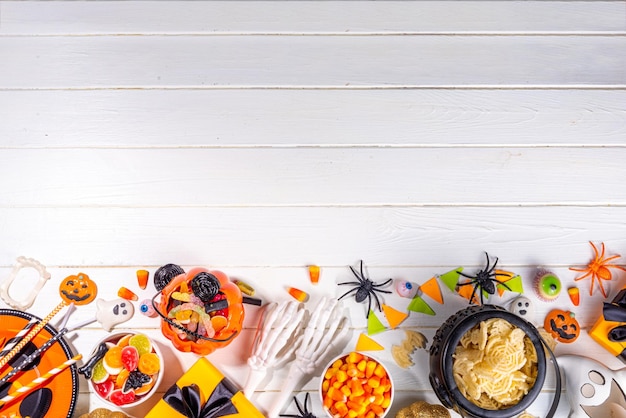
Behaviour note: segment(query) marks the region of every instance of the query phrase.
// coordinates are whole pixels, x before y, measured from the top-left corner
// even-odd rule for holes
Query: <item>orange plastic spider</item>
[[[570,270],[581,272],[586,272],[583,276],[576,278],[575,282],[591,276],[590,296],[593,294],[594,282],[597,279],[601,292],[606,299],[607,294],[602,282],[602,280],[612,280],[612,274],[609,268],[615,268],[626,271],[626,268],[615,264],[609,264],[610,261],[621,257],[620,255],[615,255],[604,259],[605,251],[604,243],[601,243],[601,253],[599,254],[596,246],[590,241],[590,243],[593,248],[596,257],[588,264],[586,268],[570,268]]]

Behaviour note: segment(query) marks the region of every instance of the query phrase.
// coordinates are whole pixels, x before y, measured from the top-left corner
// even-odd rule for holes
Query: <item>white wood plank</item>
[[[626,12],[619,1],[421,1],[414,2],[396,1],[257,1],[218,1],[202,2],[186,1],[108,2],[37,2],[1,2],[0,33],[38,35],[112,33],[116,34],[159,33],[324,33],[352,34],[378,32],[382,33],[503,32],[571,32],[626,31]]]
[[[598,36],[519,36],[507,37],[479,36],[364,36],[348,37],[326,36],[176,36],[18,37],[0,37],[0,50],[4,50],[4,64],[0,69],[0,88],[27,89],[172,87],[229,88],[252,87],[330,87],[334,88],[420,86],[529,86],[626,85],[626,37]]]
[[[626,191],[621,187],[626,177],[620,174],[626,154],[626,148],[498,148],[355,148],[303,148],[99,149],[4,149],[0,155],[0,176],[6,179],[19,178],[17,182],[7,182],[0,197],[0,207],[144,206],[149,207],[295,205],[299,206],[454,205],[517,205],[626,204]],[[566,183],[577,187],[562,187]]]
[[[4,91],[0,93],[0,107],[3,111],[0,133],[0,144],[9,147],[82,147],[187,146],[348,145],[352,144],[381,145],[467,145],[492,144],[555,145],[559,144],[620,145],[625,143],[626,131],[626,90],[406,90],[283,90],[207,90],[191,89],[187,90],[166,90]]]
[[[342,266],[360,259],[368,260],[370,265],[440,265],[471,264],[486,251],[514,265],[541,263],[565,266],[586,263],[591,254],[587,240],[602,241],[615,253],[626,254],[625,224],[626,208],[609,205],[605,207],[410,207],[404,208],[382,207],[266,207],[200,208],[192,207],[144,208],[0,208],[0,227],[3,232],[2,260],[12,260],[21,253],[62,265],[120,266],[129,265],[162,265],[163,259],[176,260],[181,264],[201,264],[252,266],[302,266],[313,261],[321,265]]]

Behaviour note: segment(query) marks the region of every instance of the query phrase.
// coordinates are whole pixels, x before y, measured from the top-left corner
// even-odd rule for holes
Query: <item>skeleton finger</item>
[[[286,340],[291,334],[295,328],[299,326],[303,313],[303,307],[300,303],[290,302],[279,304],[268,317],[267,321],[263,326],[263,331],[260,343],[254,353],[263,358],[270,358],[269,353],[272,348],[279,344],[278,339]]]

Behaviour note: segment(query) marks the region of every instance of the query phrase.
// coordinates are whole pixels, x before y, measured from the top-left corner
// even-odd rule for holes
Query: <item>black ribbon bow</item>
[[[217,385],[209,396],[206,402],[202,404],[202,396],[198,385],[194,384],[181,388],[176,385],[172,386],[162,398],[168,405],[181,414],[189,418],[216,418],[239,413],[232,401],[232,396],[238,391],[230,382],[223,378]]]
[[[611,303],[603,303],[603,316],[605,321],[626,323],[626,290],[621,290],[616,296]],[[611,329],[608,334],[608,340],[615,342],[621,342],[626,341],[626,325],[620,325]]]

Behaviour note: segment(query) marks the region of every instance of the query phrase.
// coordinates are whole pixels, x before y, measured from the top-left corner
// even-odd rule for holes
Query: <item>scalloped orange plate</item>
[[[28,395],[16,401],[6,404],[0,410],[0,416],[15,414],[19,416],[30,416],[34,418],[49,418],[53,416],[72,416],[78,397],[79,382],[75,364],[47,381],[45,385]],[[40,358],[11,382],[0,387],[0,398],[4,397],[18,381],[19,385],[25,385],[67,360],[72,358],[73,354],[67,342],[62,338],[56,343],[51,345]],[[19,332],[35,316],[27,312],[8,309],[0,309],[0,340],[5,339],[4,345]],[[51,325],[46,325],[20,353],[14,357],[4,369],[0,375],[3,376],[9,372],[12,364],[17,364],[23,357],[23,353],[29,354],[57,333]]]

